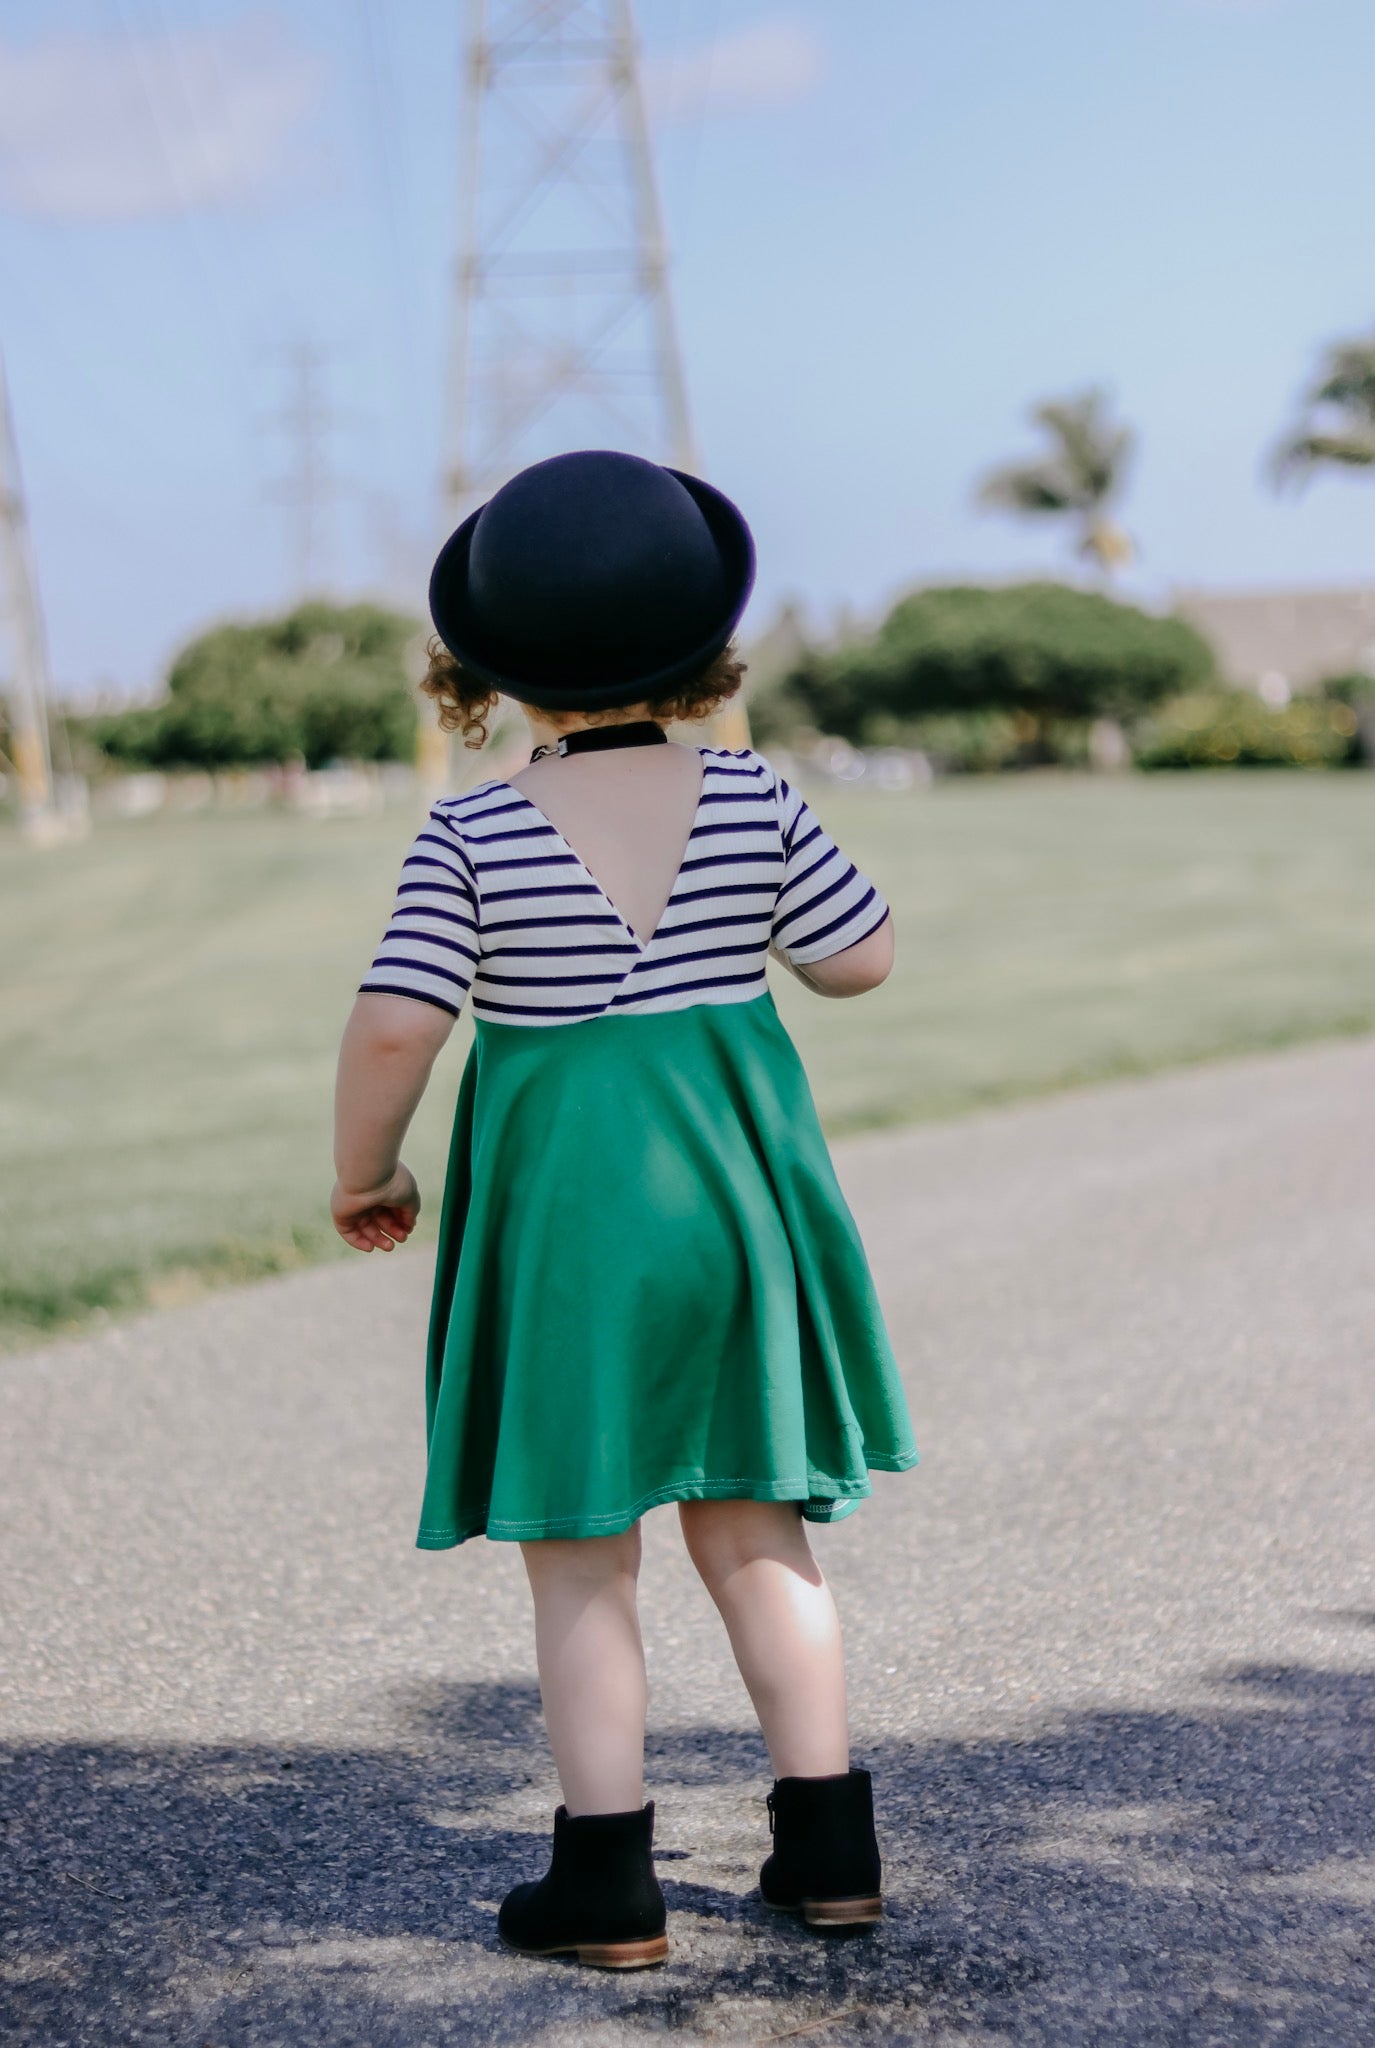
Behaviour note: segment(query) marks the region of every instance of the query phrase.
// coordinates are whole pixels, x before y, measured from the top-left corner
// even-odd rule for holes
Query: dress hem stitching
[[[489,1521],[488,1503],[446,1526],[422,1525],[415,1540],[417,1549],[453,1548],[475,1535],[485,1535],[492,1540],[519,1540],[563,1533],[575,1536],[621,1532],[652,1507],[677,1499],[720,1498],[747,1498],[765,1500],[796,1500],[805,1505],[860,1502],[872,1495],[867,1481],[823,1495],[809,1491],[805,1480],[759,1481],[744,1478],[735,1480],[675,1482],[642,1498],[633,1507],[600,1515]],[[921,1461],[916,1448],[909,1452],[868,1455],[867,1469],[895,1472],[911,1469]]]

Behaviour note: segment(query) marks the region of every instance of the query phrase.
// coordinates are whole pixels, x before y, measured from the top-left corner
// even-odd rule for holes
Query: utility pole
[[[446,532],[529,462],[571,448],[612,445],[697,474],[699,470],[669,285],[667,253],[653,165],[630,0],[468,0],[459,131],[464,151],[443,493]],[[746,745],[744,710],[732,703],[713,723],[716,744]]]
[[[13,765],[19,788],[21,823],[25,835],[45,843],[61,836],[61,821],[55,805],[48,718],[51,684],[46,637],[39,600],[7,378],[0,358],[0,608],[7,626],[12,668],[10,691]]]
[[[284,361],[291,380],[291,394],[287,404],[272,420],[290,439],[294,457],[290,473],[270,488],[269,495],[287,504],[295,513],[296,592],[301,600],[319,594],[325,510],[339,490],[339,480],[330,468],[326,441],[336,422],[321,384],[328,356],[304,340],[287,351]]]

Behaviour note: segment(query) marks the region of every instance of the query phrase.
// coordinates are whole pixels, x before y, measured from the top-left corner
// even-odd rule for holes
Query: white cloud
[[[291,140],[319,97],[324,69],[318,57],[290,43],[278,19],[261,15],[224,26],[173,29],[166,35],[62,34],[0,47],[0,206],[14,212],[67,221],[134,220],[190,208],[247,202],[268,188],[286,167]]]
[[[826,49],[813,32],[801,23],[780,17],[728,32],[703,45],[675,55],[662,51],[646,58],[644,68],[645,93],[651,115],[659,124],[680,121],[707,114],[750,111],[791,103],[816,90],[827,70]]]

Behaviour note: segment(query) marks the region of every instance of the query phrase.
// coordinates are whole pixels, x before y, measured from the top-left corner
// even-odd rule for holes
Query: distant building
[[[1269,701],[1279,703],[1329,677],[1359,671],[1375,672],[1375,586],[1217,591],[1184,588],[1175,591],[1175,609],[1213,644],[1222,674],[1233,683],[1252,688]]]

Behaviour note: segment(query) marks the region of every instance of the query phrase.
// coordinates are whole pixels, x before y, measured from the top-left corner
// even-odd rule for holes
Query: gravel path
[[[508,1884],[540,1870],[556,1788],[542,1733],[518,1550],[480,1541],[439,1556],[412,1550],[420,1471],[427,1259],[404,1251],[215,1297],[7,1362],[0,1496],[5,1538],[0,1734],[6,1861],[0,2040],[14,2044],[311,2044],[623,2044],[669,2031],[686,2042],[1307,2043],[1335,2048],[1375,2041],[1375,1516],[1375,1044],[1349,1043],[1091,1092],[838,1148],[836,1160],[868,1241],[906,1374],[923,1463],[815,1540],[847,1623],[857,1757],[876,1771],[890,1910],[880,1933],[854,1942],[821,1941],[765,1914],[750,1891],[765,1847],[766,1758],[713,1610],[683,1558],[672,1507],[647,1516],[643,1604],[651,1677],[650,1780],[675,1953],[665,1970],[621,1977],[507,1957],[495,1941],[495,1905]]]

